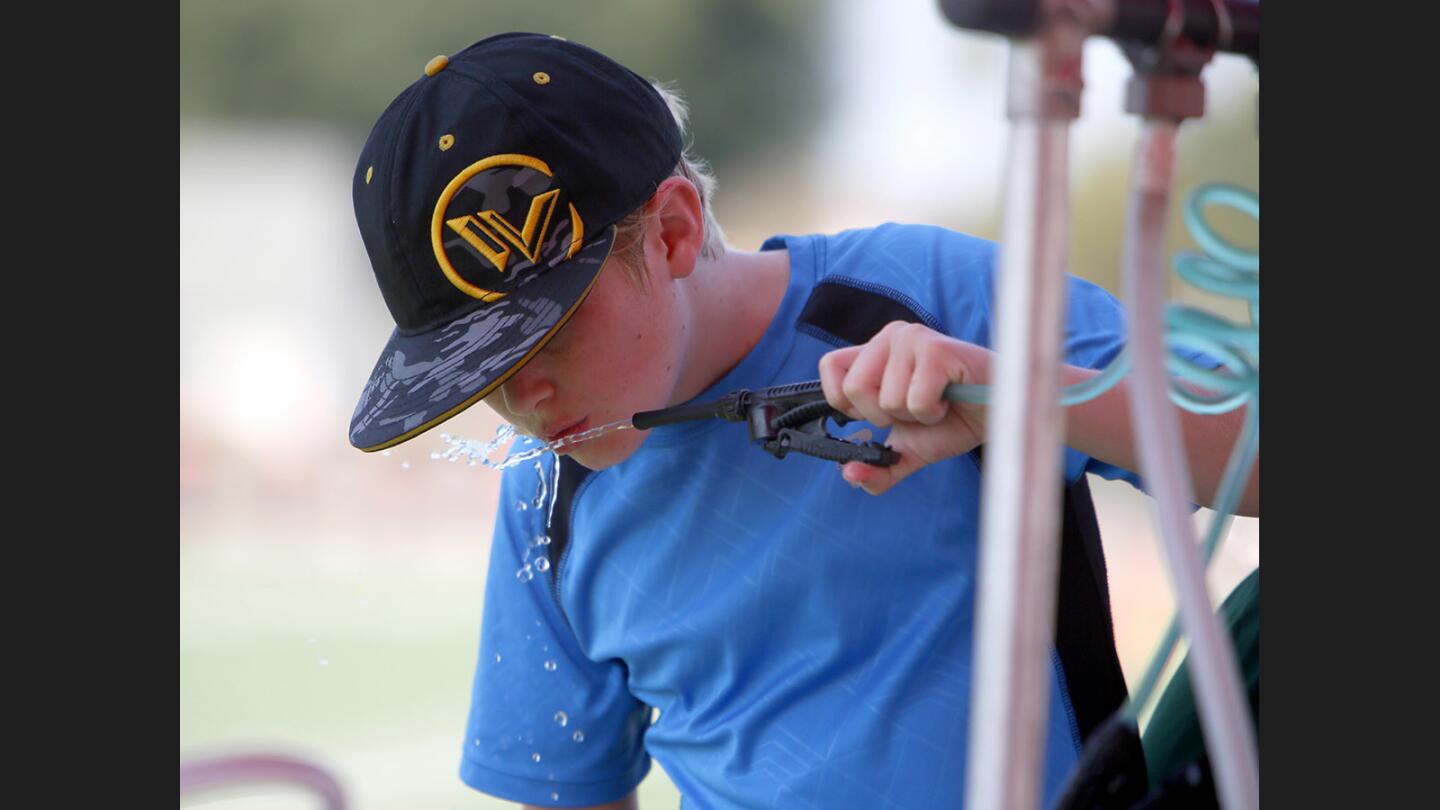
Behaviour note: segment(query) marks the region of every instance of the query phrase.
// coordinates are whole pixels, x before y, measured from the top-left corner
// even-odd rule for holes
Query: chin
[[[626,460],[638,450],[648,433],[633,431],[624,431],[584,443],[568,454],[576,462],[590,470],[600,471],[621,463]]]

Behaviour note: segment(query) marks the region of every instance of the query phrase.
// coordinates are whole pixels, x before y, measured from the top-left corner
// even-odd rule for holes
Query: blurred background
[[[181,0],[180,22],[180,759],[258,749],[312,758],[338,775],[355,809],[510,807],[463,787],[457,774],[478,634],[498,473],[429,459],[442,446],[436,430],[384,455],[353,451],[346,439],[349,415],[391,326],[352,217],[349,179],[373,119],[431,58],[508,29],[552,33],[600,49],[644,76],[676,82],[690,103],[694,148],[720,176],[717,212],[733,246],[752,250],[771,234],[825,232],[889,221],[933,223],[997,239],[1006,137],[1004,40],[955,30],[942,20],[936,0],[550,0],[544,3],[342,0]],[[1072,271],[1117,293],[1127,182],[1138,122],[1121,108],[1129,67],[1114,44],[1095,40],[1085,48],[1083,117],[1072,127]],[[1174,606],[1147,498],[1122,484],[1092,479],[1108,555],[1118,646],[1129,679],[1137,679]],[[1228,181],[1258,193],[1258,72],[1249,61],[1221,55],[1206,70],[1208,116],[1182,126],[1176,191],[1183,196],[1202,182]],[[1236,519],[1210,576],[1216,600],[1259,563],[1258,519]],[[187,795],[182,805],[233,808],[310,808],[318,802],[296,789],[254,786]],[[444,431],[473,438],[492,435],[497,422],[478,406],[447,423]],[[645,808],[677,807],[678,794],[657,766],[640,789]],[[1172,281],[1172,297],[1240,319],[1243,310]],[[1214,223],[1241,244],[1258,244],[1256,225],[1219,216]],[[1171,224],[1171,251],[1194,247],[1176,215]]]

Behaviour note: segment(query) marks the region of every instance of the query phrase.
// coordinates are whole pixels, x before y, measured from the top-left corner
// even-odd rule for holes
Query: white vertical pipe
[[[1218,796],[1225,810],[1246,810],[1259,807],[1258,756],[1234,650],[1214,611],[1205,589],[1204,566],[1194,535],[1189,506],[1194,498],[1177,411],[1169,399],[1164,330],[1165,235],[1177,124],[1148,118],[1136,152],[1134,190],[1128,215],[1123,287],[1130,328],[1128,346],[1132,360],[1132,380],[1128,388],[1143,480],[1156,503],[1167,560],[1176,589],[1183,626],[1191,645],[1188,658],[1201,726],[1215,773]]]
[[[996,303],[994,391],[987,417],[987,449],[983,477],[975,647],[976,673],[972,690],[965,807],[1028,810],[1039,805],[1049,701],[1050,651],[1054,633],[1063,459],[1063,415],[1058,402],[1063,343],[1064,273],[1068,241],[1068,116],[1043,114],[1040,100],[1025,114],[1013,114]],[[1011,92],[1041,97],[1054,56],[1047,38],[1011,42]]]

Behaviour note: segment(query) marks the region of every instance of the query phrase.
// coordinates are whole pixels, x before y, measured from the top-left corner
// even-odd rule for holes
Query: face
[[[668,406],[677,387],[682,366],[685,328],[676,285],[665,274],[652,273],[648,290],[639,289],[612,259],[607,261],[589,297],[549,343],[484,402],[522,433],[549,440],[630,418],[635,412]],[[619,463],[635,452],[646,436],[644,432],[624,429],[564,450],[583,466],[599,470]]]

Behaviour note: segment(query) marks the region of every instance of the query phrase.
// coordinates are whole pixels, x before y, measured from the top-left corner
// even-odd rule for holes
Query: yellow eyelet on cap
[[[434,76],[448,65],[448,56],[442,54],[431,59],[425,66],[424,71],[426,76]]]
[[[367,168],[365,179],[366,184],[370,183],[373,176],[374,171],[373,166]]]
[[[550,76],[542,71],[534,73],[533,78],[534,82],[540,85],[547,85],[550,81]]]
[[[453,145],[455,140],[453,134],[445,134],[439,140],[439,148],[443,151],[450,149]]]

